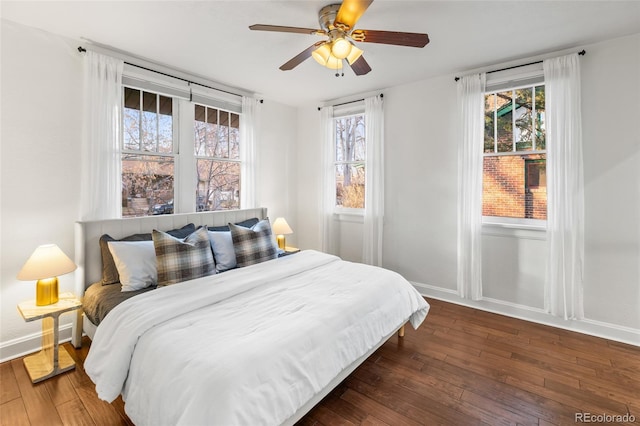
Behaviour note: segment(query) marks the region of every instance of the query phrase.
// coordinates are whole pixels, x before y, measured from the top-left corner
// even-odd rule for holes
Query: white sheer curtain
[[[241,186],[240,190],[241,196],[240,204],[241,208],[255,208],[257,200],[257,166],[256,143],[255,130],[258,124],[260,116],[260,102],[254,98],[242,96],[242,114],[240,122],[240,148],[241,170]]]
[[[459,145],[458,172],[458,239],[457,243],[458,255],[457,285],[460,297],[479,301],[482,297],[481,238],[482,216],[482,191],[484,123],[484,95],[486,83],[486,73],[462,77],[458,83],[458,95],[460,107],[460,128],[462,132]]]
[[[81,218],[83,220],[95,220],[121,217],[122,205],[122,186],[120,149],[121,145],[122,81],[124,61],[87,50],[84,59],[84,121],[83,126]]]
[[[546,170],[547,176],[547,246],[548,250],[547,277],[545,296],[545,308],[553,315],[571,319],[580,319],[584,318],[583,297],[584,238],[584,193],[581,120],[580,72],[578,54],[543,60],[543,66],[545,79],[547,152]]]
[[[367,161],[365,171],[366,175],[365,196],[365,208],[363,234],[363,263],[382,267],[383,233],[384,209],[384,129],[383,100],[381,95],[365,98],[365,111],[366,157]]]
[[[333,218],[335,205],[335,160],[334,156],[335,136],[333,125],[333,106],[322,107],[320,113],[320,126],[319,139],[322,149],[322,158],[320,162],[322,165],[322,250],[327,253],[336,254],[334,231],[334,222]]]

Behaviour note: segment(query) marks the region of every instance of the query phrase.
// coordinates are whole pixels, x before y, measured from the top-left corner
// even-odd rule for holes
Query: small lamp
[[[55,244],[46,244],[38,247],[24,265],[18,274],[17,279],[25,281],[37,280],[36,289],[36,306],[43,306],[53,304],[58,302],[58,280],[57,276],[66,274],[74,271],[77,267],[73,261]]]
[[[278,247],[283,250],[284,250],[286,246],[285,237],[286,234],[290,234],[294,233],[284,218],[280,217],[273,222],[272,229],[277,239]]]

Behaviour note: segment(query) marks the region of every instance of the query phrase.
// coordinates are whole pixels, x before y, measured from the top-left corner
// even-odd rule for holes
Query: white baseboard
[[[40,350],[42,346],[42,332],[37,332],[5,342],[0,343],[0,362],[8,361],[26,355],[31,354]],[[59,331],[59,342],[60,344],[71,340],[72,330],[72,324],[65,324],[60,326]]]
[[[616,341],[640,347],[640,330],[632,328],[589,319],[577,320],[566,320],[550,315],[541,309],[490,298],[484,298],[478,301],[460,298],[457,291],[416,282],[411,282],[414,286],[423,296],[457,304],[541,324]]]

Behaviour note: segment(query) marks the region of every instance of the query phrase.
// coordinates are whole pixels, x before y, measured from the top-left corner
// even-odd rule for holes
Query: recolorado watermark
[[[632,423],[636,420],[635,416],[629,413],[624,414],[620,415],[604,414],[595,414],[586,412],[584,413],[575,413],[575,422],[578,423]]]

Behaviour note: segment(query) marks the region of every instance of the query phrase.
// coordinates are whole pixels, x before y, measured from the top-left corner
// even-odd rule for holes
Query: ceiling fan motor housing
[[[332,4],[322,8],[319,12],[319,23],[322,28],[329,32],[335,28],[334,23],[338,12],[340,8],[341,4]]]

